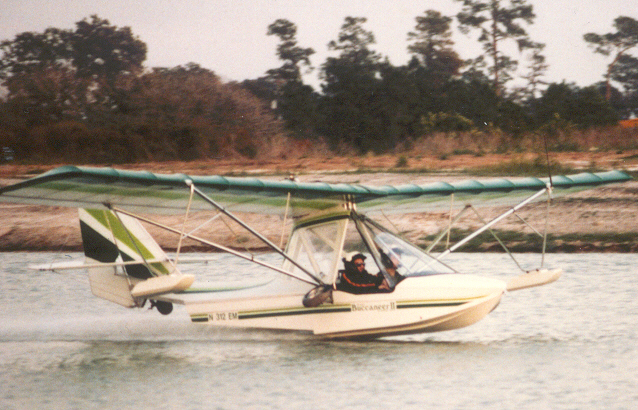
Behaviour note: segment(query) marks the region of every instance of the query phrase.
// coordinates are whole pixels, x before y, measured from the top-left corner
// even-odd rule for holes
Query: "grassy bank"
[[[388,172],[405,175],[407,180],[412,175],[431,174],[454,174],[483,177],[498,176],[546,176],[548,172],[546,153],[530,152],[517,152],[477,154],[464,152],[459,152],[448,155],[422,154],[416,151],[395,154],[352,156],[321,153],[285,159],[213,159],[190,161],[169,161],[116,164],[107,163],[99,166],[164,173],[182,173],[194,175],[257,176],[278,176],[322,174],[343,175]],[[619,169],[638,176],[638,148],[632,150],[580,151],[556,152],[550,153],[550,170],[553,175],[576,173],[586,171],[592,172],[613,169]],[[31,177],[68,163],[53,162],[48,164],[34,164],[15,162],[0,164],[0,178],[10,179]],[[73,163],[82,166],[97,166],[85,163]]]
[[[638,235],[634,233],[611,233],[609,234],[582,234],[548,235],[546,249],[546,253],[638,253]],[[0,244],[0,252],[79,252],[83,251],[82,245],[78,243],[61,243],[45,240],[46,241],[5,242]],[[542,253],[542,239],[535,235],[509,231],[495,231],[496,235],[506,244],[508,250],[513,253]],[[460,248],[455,252],[484,253],[504,253],[505,251],[501,244],[489,233],[484,233]],[[181,252],[214,252],[208,247],[193,245],[182,246]],[[472,233],[468,231],[456,231],[452,233],[450,246],[464,237],[460,235]],[[424,250],[436,235],[429,235],[421,238],[417,243]],[[445,250],[445,239],[430,252],[436,254]],[[248,248],[252,252],[269,252],[268,248],[261,246],[252,246]],[[168,252],[173,252],[177,250],[174,246],[168,245],[163,248]],[[230,246],[235,250],[246,251],[245,247]]]
[[[622,233],[576,233],[559,235],[547,234],[546,253],[573,253],[596,252],[631,253],[638,252],[638,235],[634,232],[626,232]],[[527,233],[516,231],[494,231],[495,235],[506,245],[509,251],[516,253],[537,253],[542,251],[543,239],[537,234]],[[462,252],[506,252],[502,246],[490,232],[483,232],[458,250]],[[450,233],[450,246],[472,233],[468,230],[453,229]],[[435,239],[437,235],[430,235],[420,238],[419,243],[424,248]],[[432,252],[441,252],[445,250],[447,236],[438,245],[433,248]]]

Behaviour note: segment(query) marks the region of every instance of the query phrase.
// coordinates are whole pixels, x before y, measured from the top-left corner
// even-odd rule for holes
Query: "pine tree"
[[[627,52],[638,45],[638,21],[632,18],[624,16],[620,16],[614,20],[614,25],[616,32],[609,33],[601,35],[594,33],[588,33],[584,35],[584,40],[589,43],[593,47],[595,52],[607,56],[614,54],[613,59],[608,66],[607,72],[605,76],[606,86],[606,99],[610,102],[611,96],[611,86],[610,82],[614,74],[614,69],[618,66],[625,70],[635,70],[634,64],[625,65],[631,59],[623,59]],[[623,78],[621,74],[616,74],[617,78]],[[624,64],[618,65],[619,61]],[[638,60],[634,59],[637,63]]]
[[[489,69],[497,95],[501,95],[504,84],[511,79],[511,73],[517,68],[517,61],[504,54],[501,47],[501,43],[506,40],[514,40],[521,51],[531,47],[531,43],[522,23],[532,24],[534,17],[533,6],[527,4],[525,0],[455,0],[463,3],[462,10],[457,15],[461,31],[467,34],[472,29],[478,30],[480,34],[478,40],[483,44],[483,48],[491,58],[492,63]]]
[[[300,137],[307,137],[313,126],[316,108],[312,87],[303,84],[302,76],[304,67],[308,73],[311,69],[310,57],[315,51],[311,48],[304,48],[299,46],[296,39],[297,29],[295,24],[285,19],[279,19],[268,26],[267,34],[279,37],[280,42],[277,48],[277,56],[283,63],[281,67],[273,69],[267,71],[266,81],[272,83],[275,91],[275,99],[272,106],[281,117],[285,120],[287,128]]]
[[[425,68],[437,78],[448,79],[454,75],[458,74],[459,70],[463,63],[456,52],[452,48],[454,43],[451,39],[452,33],[450,26],[452,18],[443,15],[439,12],[434,10],[426,10],[423,16],[416,17],[417,24],[414,31],[408,33],[408,41],[413,42],[408,47],[408,51],[417,57],[422,67]]]

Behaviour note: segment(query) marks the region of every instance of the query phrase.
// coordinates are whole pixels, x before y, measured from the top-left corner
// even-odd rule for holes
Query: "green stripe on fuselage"
[[[249,319],[269,317],[291,316],[300,315],[314,314],[329,313],[348,312],[352,310],[351,305],[340,305],[338,306],[331,306],[311,308],[286,309],[263,311],[239,312],[238,317],[240,319]]]
[[[271,317],[275,317],[332,313],[340,313],[353,311],[353,303],[348,305],[324,306],[313,308],[295,308],[255,311],[238,312],[238,320],[246,319],[254,319]],[[396,309],[427,308],[444,307],[459,306],[468,303],[473,299],[459,300],[445,301],[441,300],[433,301],[422,301],[396,302]],[[190,316],[193,322],[204,322],[208,321],[208,314],[198,314]],[[382,302],[385,303],[392,303],[390,302]]]

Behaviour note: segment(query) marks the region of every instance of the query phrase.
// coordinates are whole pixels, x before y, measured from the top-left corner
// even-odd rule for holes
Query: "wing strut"
[[[307,275],[320,285],[324,284],[321,280],[310,272],[287,254],[282,249],[245,223],[216,202],[196,187],[191,180],[187,180],[186,184],[194,190],[194,192],[204,200],[247,230],[263,242],[273,250],[289,261]]]
[[[192,203],[194,192],[194,188],[191,184],[189,199],[182,227],[182,232],[179,239],[177,247],[176,255],[175,260],[175,265],[177,265],[178,260],[180,253],[186,225]]]
[[[551,192],[552,186],[548,183],[546,187],[509,210],[491,221],[453,246],[441,253],[436,259],[439,260],[457,249],[474,238],[479,235],[486,230],[490,229],[492,226],[508,216],[514,213],[519,209],[533,201],[540,196],[547,192]]]

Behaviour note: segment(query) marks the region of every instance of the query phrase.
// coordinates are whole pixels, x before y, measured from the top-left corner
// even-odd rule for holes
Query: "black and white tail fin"
[[[141,288],[149,284],[158,283],[163,280],[168,280],[168,276],[181,276],[174,265],[169,261],[168,257],[137,219],[121,214],[116,214],[110,210],[79,209],[80,224],[86,264],[104,263],[106,265],[89,268],[89,278],[92,292],[95,296],[129,307],[137,307],[136,297],[148,296],[135,291],[137,285],[146,282]]]

